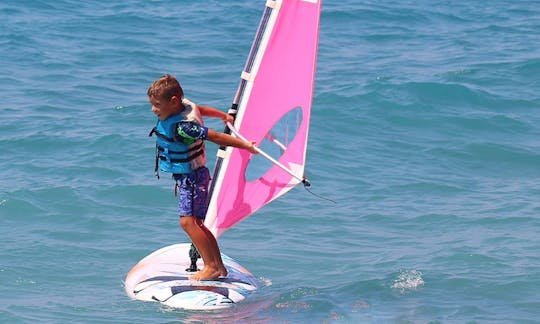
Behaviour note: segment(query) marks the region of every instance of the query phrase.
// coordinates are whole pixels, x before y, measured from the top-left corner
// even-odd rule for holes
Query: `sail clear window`
[[[265,136],[261,143],[257,145],[264,151],[277,160],[281,157],[286,150],[288,145],[293,141],[302,122],[302,110],[299,106],[291,110],[280,119],[278,121]],[[246,170],[245,176],[247,181],[253,181],[258,179],[264,175],[273,165],[270,161],[259,155],[253,155]]]

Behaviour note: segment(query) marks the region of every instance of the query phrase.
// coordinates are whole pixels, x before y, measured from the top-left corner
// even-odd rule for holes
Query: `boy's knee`
[[[184,217],[180,217],[180,224],[184,231],[188,231],[192,230],[196,227],[200,227],[199,226],[196,221],[197,220],[195,217],[189,216],[182,216]]]

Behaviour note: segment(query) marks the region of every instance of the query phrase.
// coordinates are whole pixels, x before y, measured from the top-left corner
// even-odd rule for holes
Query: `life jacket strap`
[[[203,142],[202,141],[197,145],[192,147],[185,151],[176,151],[168,150],[169,153],[174,154],[185,154],[198,150],[203,146]],[[157,150],[158,148],[159,152],[164,152],[165,149],[162,147],[158,145],[157,146]]]
[[[175,163],[184,163],[189,162],[193,160],[203,154],[204,151],[203,150],[199,150],[194,154],[186,158],[170,158],[170,162]],[[159,155],[159,159],[165,161],[167,160],[167,158],[161,155]],[[173,153],[175,152],[170,152]]]
[[[159,151],[157,146],[156,144],[155,157],[155,168],[154,172],[157,179],[160,179],[159,172]]]
[[[148,136],[151,137],[152,137],[153,134],[157,134],[155,135],[160,138],[169,142],[174,142],[175,140],[164,135],[159,132],[158,132],[156,127],[153,127]]]

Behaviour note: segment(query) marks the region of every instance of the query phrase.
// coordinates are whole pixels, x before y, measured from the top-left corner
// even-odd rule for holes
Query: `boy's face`
[[[172,115],[180,112],[179,99],[175,96],[168,100],[162,98],[158,98],[151,96],[149,100],[152,106],[151,107],[152,112],[161,120],[165,120]]]

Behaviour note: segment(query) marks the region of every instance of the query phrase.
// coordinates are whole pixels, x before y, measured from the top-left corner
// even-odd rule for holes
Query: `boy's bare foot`
[[[189,278],[192,280],[213,280],[218,279],[221,275],[222,271],[213,268],[207,267],[204,268],[204,269],[198,272]]]

